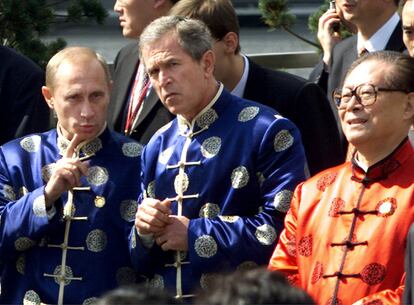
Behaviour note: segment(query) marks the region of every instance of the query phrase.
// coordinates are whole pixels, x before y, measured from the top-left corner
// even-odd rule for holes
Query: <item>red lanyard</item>
[[[140,108],[145,97],[150,84],[149,78],[145,78],[144,81],[144,86],[139,94],[138,100],[136,105],[133,110],[133,103],[136,91],[135,88],[137,84],[138,80],[136,79],[134,84],[134,88],[132,93],[128,109],[128,112],[126,120],[125,129],[124,131],[127,136],[130,132],[132,127],[132,125],[137,115]]]

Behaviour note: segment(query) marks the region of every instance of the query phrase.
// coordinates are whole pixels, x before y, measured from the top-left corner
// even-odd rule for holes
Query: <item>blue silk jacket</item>
[[[52,217],[45,211],[44,186],[50,177],[53,166],[70,143],[54,130],[41,134],[36,134],[9,142],[0,148],[0,259],[3,266],[1,277],[1,304],[38,304],[42,303],[55,304],[88,304],[104,292],[120,285],[137,281],[137,277],[130,262],[128,247],[128,238],[134,219],[139,193],[141,145],[127,138],[106,129],[100,136],[80,147],[79,157],[88,156],[88,175],[81,179],[82,187],[73,189],[73,206],[69,208],[67,192],[54,205],[56,212]]]
[[[221,86],[215,98],[190,122],[179,116],[156,133],[144,150],[142,158],[143,178],[143,195],[161,200],[168,198],[172,200],[171,208],[174,215],[182,215],[190,219],[188,230],[188,252],[163,251],[156,243],[148,250],[134,231],[131,237],[131,248],[134,263],[140,272],[148,276],[150,284],[172,290],[178,298],[191,296],[198,287],[206,288],[217,272],[233,270],[267,263],[283,226],[283,219],[289,207],[293,190],[298,183],[305,179],[305,157],[298,130],[290,121],[280,116],[271,108],[231,95]]]

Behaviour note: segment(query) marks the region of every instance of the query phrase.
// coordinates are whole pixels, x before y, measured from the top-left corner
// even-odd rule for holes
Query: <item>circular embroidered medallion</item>
[[[92,298],[85,299],[83,303],[81,304],[84,305],[96,305],[99,299],[95,297],[90,297]]]
[[[19,255],[16,261],[16,268],[17,272],[23,275],[24,275],[25,271],[25,256],[26,255],[23,254]]]
[[[208,290],[212,288],[215,283],[220,278],[220,274],[218,273],[205,273],[201,275],[200,280],[200,285],[203,290]]]
[[[211,108],[210,108],[196,119],[196,123],[199,127],[200,128],[208,127],[210,125],[218,119],[218,116],[215,110]]]
[[[94,229],[96,230],[93,230],[87,235],[86,242],[88,250],[94,252],[99,252],[103,251],[106,247],[107,243],[107,237],[105,232],[101,230],[98,229]]]
[[[220,207],[216,204],[211,203],[207,203],[203,205],[200,210],[199,215],[202,218],[213,218],[218,216],[220,212]]]
[[[180,172],[175,178],[174,183],[174,187],[175,191],[178,195],[182,195],[183,193],[187,191],[189,184],[189,179],[186,173],[182,172]]]
[[[259,242],[264,245],[271,245],[276,241],[277,235],[275,229],[271,226],[267,224],[266,224],[259,226],[256,230],[255,235]]]
[[[151,181],[148,185],[147,189],[147,193],[148,197],[153,198],[155,198],[155,189],[156,183],[155,185],[155,180]]]
[[[102,149],[102,141],[98,138],[94,138],[94,139],[84,145],[81,149],[84,154],[85,155],[87,156],[95,154],[95,153],[101,149]]]
[[[202,155],[206,158],[211,158],[216,156],[219,152],[221,147],[221,142],[222,144],[221,138],[217,137],[211,137],[204,140],[200,148],[201,152]]]
[[[128,285],[134,284],[136,282],[137,278],[136,272],[131,268],[129,267],[122,267],[118,269],[116,273],[116,280],[119,286]]]
[[[321,263],[317,261],[315,264],[312,274],[311,281],[312,284],[318,283],[317,282],[322,278],[323,274],[323,267],[322,263]]]
[[[382,265],[377,263],[372,263],[366,266],[365,266],[361,273],[361,277],[362,281],[372,286],[372,285],[376,285],[382,282],[384,279],[386,275],[386,270],[385,266]]]
[[[23,305],[40,305],[41,303],[40,297],[39,296],[35,291],[31,290],[30,290],[26,292],[23,299]]]
[[[289,210],[292,197],[293,197],[293,192],[289,190],[282,190],[275,195],[274,202],[275,209],[281,212],[285,213]]]
[[[160,153],[159,158],[159,162],[162,164],[166,165],[171,157],[173,153],[174,149],[174,147],[172,146],[166,149],[162,152]]]
[[[330,173],[326,174],[318,179],[316,187],[317,187],[317,189],[323,192],[324,192],[327,187],[334,183],[335,180],[337,176],[337,173]]]
[[[262,172],[258,172],[257,171],[256,176],[258,180],[259,185],[261,188],[266,179]]]
[[[312,255],[312,250],[313,240],[312,235],[308,235],[301,238],[298,244],[298,254],[302,256],[308,257]]]
[[[88,171],[87,180],[89,184],[97,186],[101,185],[107,182],[109,177],[107,169],[102,167],[97,166],[93,166],[88,169]]]
[[[122,147],[122,151],[125,157],[136,157],[141,156],[142,150],[143,150],[143,146],[142,145],[138,143],[131,142],[129,143],[124,143]]]
[[[222,221],[232,223],[236,222],[240,217],[238,216],[231,216],[223,215],[219,215],[219,217]]]
[[[53,274],[57,277],[54,278],[55,283],[56,282],[59,286],[62,280],[64,282],[64,286],[66,286],[70,284],[72,280],[69,278],[73,278],[73,272],[71,268],[72,267],[66,266],[64,271],[64,275],[62,277],[62,266],[60,265],[58,265],[54,270]]]
[[[32,247],[36,244],[34,240],[32,240],[27,237],[20,237],[14,242],[15,248],[18,251],[25,251]]]
[[[337,217],[341,216],[338,214],[338,212],[343,210],[345,206],[345,201],[340,198],[335,198],[331,201],[330,208],[328,214],[331,217]]]
[[[239,270],[247,270],[254,269],[258,267],[258,264],[256,262],[252,261],[246,261],[238,265],[236,269]]]
[[[56,163],[51,163],[42,167],[42,171],[41,169],[42,174],[42,178],[44,182],[48,182],[50,179],[54,169],[56,165]]]
[[[239,113],[238,117],[238,121],[241,122],[246,122],[251,120],[256,117],[259,112],[259,107],[255,106],[248,106],[250,107],[246,107]]]
[[[122,201],[120,205],[120,212],[121,216],[125,221],[130,222],[134,221],[136,212],[137,212],[137,208],[138,206],[137,201],[131,200],[124,200],[126,201]]]
[[[12,186],[5,184],[3,186],[3,194],[5,198],[11,201],[15,201],[17,199],[16,196],[16,195]]]
[[[387,198],[386,198],[377,203],[376,208],[377,211],[379,216],[386,217],[393,215],[396,210],[397,206],[397,202],[395,198],[389,198],[391,197]]]
[[[287,149],[292,146],[294,142],[294,138],[293,137],[288,130],[280,130],[276,135],[274,141],[274,148],[276,152],[281,152]]]
[[[202,235],[196,239],[194,247],[196,252],[198,256],[205,258],[209,258],[213,256],[217,253],[217,244],[213,237],[212,237],[208,235]]]
[[[102,208],[104,205],[105,207],[106,201],[105,197],[101,196],[96,196],[94,200],[94,203],[97,208]]]
[[[148,287],[158,289],[164,289],[164,280],[162,276],[158,274],[154,274],[153,278],[148,281]]]
[[[39,150],[41,141],[41,137],[37,135],[33,135],[28,137],[23,138],[20,142],[20,146],[25,150],[28,152],[36,152]]]
[[[33,205],[32,209],[35,216],[38,217],[46,217],[47,215],[46,208],[45,197],[44,195],[40,195],[33,201]]]
[[[231,178],[232,187],[236,189],[242,188],[248,184],[249,180],[249,174],[247,168],[243,166],[239,166],[232,171]]]

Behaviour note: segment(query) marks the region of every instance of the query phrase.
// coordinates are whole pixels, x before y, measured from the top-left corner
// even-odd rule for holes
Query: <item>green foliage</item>
[[[0,44],[11,47],[26,55],[41,66],[44,67],[49,59],[59,50],[66,46],[66,42],[60,38],[49,43],[45,43],[41,41],[40,36],[48,33],[51,25],[55,24],[72,22],[79,23],[95,21],[99,24],[103,23],[107,15],[106,11],[103,7],[99,0],[61,0],[57,2],[46,0],[0,0]]]

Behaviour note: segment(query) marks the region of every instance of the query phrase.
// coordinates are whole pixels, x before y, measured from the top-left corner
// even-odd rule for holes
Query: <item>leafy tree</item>
[[[58,51],[66,46],[66,42],[60,38],[48,43],[41,42],[40,36],[48,33],[50,26],[62,23],[83,23],[93,21],[102,24],[107,16],[107,12],[102,5],[99,0],[58,0],[54,1],[46,0],[0,0],[0,44],[11,47],[26,55],[41,66],[44,67],[52,56]]]
[[[308,23],[308,27],[311,32],[315,35],[315,41],[311,41],[294,32],[292,29],[297,17],[288,11],[287,2],[286,0],[259,0],[258,6],[262,16],[264,23],[269,26],[272,30],[277,29],[282,29],[301,40],[314,46],[321,51],[321,46],[316,38],[316,34],[318,29],[318,21],[321,15],[327,10],[329,5],[329,1],[325,0],[324,4],[320,6],[318,10],[313,14],[309,16]],[[344,37],[351,35],[345,28],[341,27],[341,36]]]

